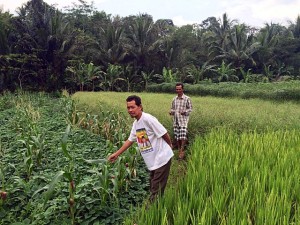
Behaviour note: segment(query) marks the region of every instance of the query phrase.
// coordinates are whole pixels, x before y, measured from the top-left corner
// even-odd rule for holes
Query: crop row
[[[141,203],[146,193],[148,183],[144,171],[144,165],[137,162],[138,155],[136,149],[132,148],[114,164],[107,163],[106,157],[117,148],[125,134],[121,133],[125,130],[124,126],[112,122],[106,119],[108,114],[112,117],[118,117],[122,122],[122,115],[102,108],[102,114],[92,115],[77,110],[74,102],[69,98],[53,98],[45,94],[34,94],[22,93],[14,94],[7,93],[0,97],[1,110],[0,131],[0,188],[1,192],[0,207],[0,224],[12,224],[16,223],[33,224],[116,224],[123,220],[124,215],[128,213],[131,207]],[[118,127],[118,131],[114,130]]]

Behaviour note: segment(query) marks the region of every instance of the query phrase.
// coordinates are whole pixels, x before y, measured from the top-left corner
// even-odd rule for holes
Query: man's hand
[[[108,161],[112,162],[116,162],[114,161],[118,158],[118,154],[116,153],[111,154],[108,158]]]
[[[172,111],[169,112],[170,115],[174,115],[175,113]]]
[[[121,148],[114,153],[109,156],[108,157],[108,161],[113,162],[115,162],[119,155],[120,155],[130,147],[133,143],[133,141],[126,140]]]

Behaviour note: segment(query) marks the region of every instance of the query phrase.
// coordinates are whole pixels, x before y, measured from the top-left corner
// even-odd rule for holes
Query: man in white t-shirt
[[[127,110],[131,117],[136,119],[133,123],[131,131],[129,138],[125,142],[122,147],[108,157],[108,161],[114,162],[118,156],[128,149],[134,142],[137,142],[140,152],[145,162],[147,167],[150,172],[150,201],[153,202],[157,196],[163,194],[166,186],[170,170],[171,162],[171,158],[173,157],[172,144],[171,139],[165,127],[153,116],[147,113],[143,112],[143,109],[140,96],[133,95],[126,98],[127,106]]]

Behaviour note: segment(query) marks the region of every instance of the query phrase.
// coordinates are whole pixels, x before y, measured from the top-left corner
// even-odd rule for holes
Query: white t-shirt
[[[163,166],[172,158],[174,154],[171,148],[168,143],[161,137],[168,132],[163,125],[153,116],[147,113],[142,112],[142,115],[139,120],[134,121],[130,135],[128,139],[130,141],[137,142],[140,152],[147,166],[150,171],[157,169]]]

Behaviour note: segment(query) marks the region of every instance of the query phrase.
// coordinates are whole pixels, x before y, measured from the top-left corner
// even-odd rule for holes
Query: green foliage
[[[186,79],[190,79],[193,80],[193,84],[197,84],[201,82],[200,81],[204,80],[205,75],[207,76],[208,73],[213,73],[216,66],[214,65],[209,65],[209,62],[205,62],[200,68],[198,68],[195,66],[194,65],[186,67],[185,69],[187,70],[188,76],[187,75]]]
[[[246,71],[245,71],[241,68],[240,67],[240,71],[243,78],[242,81],[245,83],[249,83],[250,81],[251,73],[251,69],[249,69]]]
[[[263,81],[265,75],[254,74],[245,74],[245,79],[249,82],[251,81],[251,83],[245,83],[225,82],[220,83],[202,82],[198,84],[192,85],[185,84],[185,90],[187,94],[198,96],[204,96],[227,97],[236,97],[246,99],[257,98],[266,100],[277,101],[292,101],[299,102],[299,93],[300,95],[299,81],[291,80],[292,81],[272,82],[273,83],[255,82],[258,81]],[[173,93],[175,84],[167,83],[161,84],[152,84],[148,86],[148,91],[155,93],[155,92],[162,93]]]
[[[172,70],[173,69],[168,69],[164,67],[162,72],[163,80],[164,82],[169,83],[175,82],[177,79],[176,80],[177,75],[176,71],[174,74]]]
[[[160,84],[153,84],[149,85],[148,90],[148,92],[159,93],[174,93],[174,91],[175,83],[162,83]]]
[[[9,35],[11,31],[11,25],[10,20],[12,16],[9,12],[2,12],[2,9],[0,9],[0,54],[5,54],[9,53],[10,49],[10,48],[8,40]]]
[[[53,92],[64,88],[72,92],[79,90],[84,91],[140,91],[147,90],[149,81],[156,83],[178,81],[197,84],[207,79],[216,82],[239,82],[244,79],[241,71],[252,71],[257,74],[265,74],[257,77],[254,81],[265,82],[279,80],[284,76],[289,75],[294,79],[299,79],[300,66],[299,53],[300,42],[299,37],[299,17],[287,26],[271,23],[257,29],[233,19],[224,13],[221,18],[209,17],[199,24],[187,25],[176,27],[171,20],[158,20],[154,23],[152,15],[144,14],[132,15],[124,17],[114,17],[94,8],[94,4],[83,0],[66,7],[65,10],[58,9],[41,0],[30,0],[18,8],[17,15],[12,15],[0,9],[0,91],[15,91],[16,89]]]
[[[120,81],[125,83],[125,85],[127,85],[127,81],[125,79],[121,78],[122,71],[122,67],[118,65],[109,64],[106,72],[102,72],[101,79],[100,88],[105,91],[116,91],[114,90],[120,91],[118,88],[117,82]]]
[[[82,91],[84,90],[84,86],[88,84],[92,84],[92,86],[91,90],[93,91],[95,87],[94,86],[94,80],[100,77],[100,67],[96,66],[91,62],[88,64],[81,62],[79,62],[75,61],[77,62],[72,62],[73,65],[69,66],[66,68],[66,72],[71,74],[72,75],[67,78],[67,82],[71,84],[70,85],[74,84],[79,87],[79,90]]]
[[[280,101],[278,102],[255,99],[227,98],[220,98],[190,95],[193,105],[193,112],[191,113],[189,125],[189,137],[192,141],[196,135],[204,135],[213,128],[223,126],[242,132],[255,129],[262,132],[271,126],[275,129],[287,128],[292,129],[300,129],[300,124],[298,123],[300,112],[300,108],[298,103]],[[144,111],[148,112],[157,117],[159,121],[163,124],[172,136],[173,130],[172,123],[172,119],[169,114],[172,98],[175,96],[174,85],[169,85],[173,90],[173,94],[159,93],[138,93],[142,100]],[[112,92],[90,93],[84,93],[80,92],[71,97],[78,102],[81,107],[89,105],[91,110],[97,115],[100,111],[97,104],[112,106],[119,111],[126,113],[126,103],[125,99],[132,93],[118,93]],[[184,88],[189,89],[188,84]],[[126,122],[130,126],[132,122]],[[130,128],[126,129],[129,133]],[[260,85],[268,85],[263,83]]]
[[[141,202],[147,193],[148,184],[144,166],[137,159],[137,152],[134,148],[130,150],[120,158],[117,164],[110,164],[104,159],[117,148],[111,141],[106,141],[102,136],[80,128],[75,124],[66,125],[66,106],[69,99],[65,97],[61,99],[42,94],[17,93],[13,95],[7,92],[7,96],[0,96],[0,104],[4,104],[9,96],[11,104],[8,108],[3,108],[0,112],[1,119],[0,124],[0,154],[1,158],[0,165],[0,192],[4,191],[8,194],[4,203],[0,198],[0,224],[12,224],[16,223],[31,224],[87,224],[91,223],[110,224],[120,224],[124,216],[129,212],[130,204],[134,206]],[[115,181],[111,179],[115,176]]]
[[[234,80],[233,76],[235,72],[235,70],[231,68],[231,64],[230,62],[227,66],[226,64],[223,60],[222,63],[220,67],[216,69],[217,74],[219,75],[218,78],[219,82],[224,81],[237,81],[239,80]]]
[[[176,189],[169,188],[161,199],[146,210],[142,207],[138,212],[127,218],[125,224],[132,224],[132,223],[149,225],[154,224],[168,224],[172,225],[189,224],[290,224],[299,223],[300,219],[299,205],[300,201],[296,190],[300,188],[297,176],[300,170],[297,160],[299,153],[297,149],[300,143],[299,130],[270,130],[260,134],[255,131],[239,134],[230,129],[214,129],[204,137],[197,137],[195,141],[190,148],[191,153],[185,174],[177,185]]]

